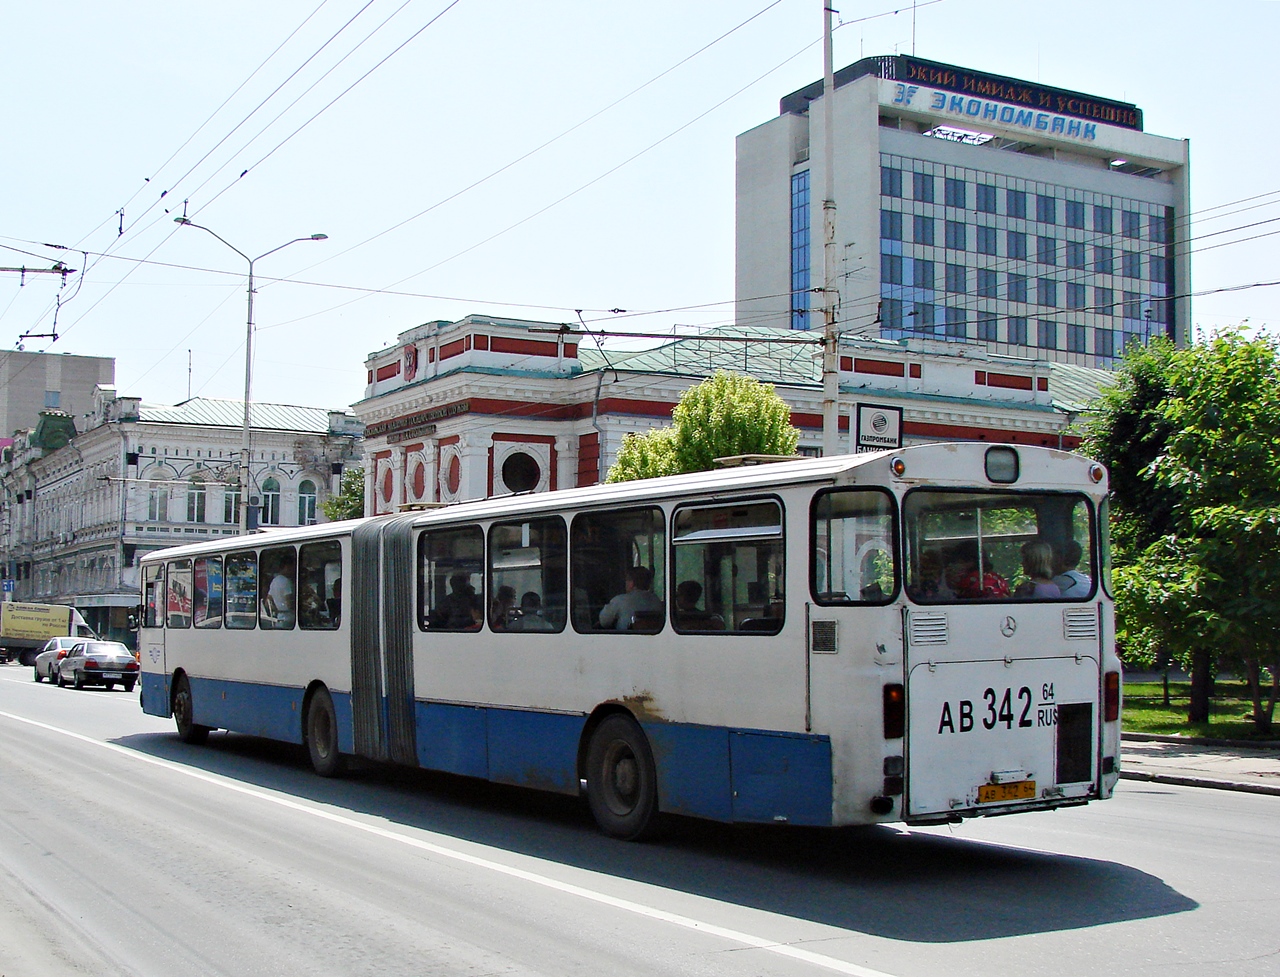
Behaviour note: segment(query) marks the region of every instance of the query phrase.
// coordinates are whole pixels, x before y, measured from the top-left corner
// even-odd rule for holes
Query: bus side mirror
[[[141,619],[142,609],[140,604],[137,608],[130,610],[127,616],[127,626],[128,630],[133,631],[139,630],[139,623]]]

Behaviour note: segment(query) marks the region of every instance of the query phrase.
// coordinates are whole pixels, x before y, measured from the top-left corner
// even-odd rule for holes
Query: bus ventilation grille
[[[1066,608],[1063,613],[1064,639],[1069,640],[1085,640],[1096,641],[1099,635],[1097,611],[1094,607]]]
[[[944,614],[912,614],[910,621],[910,641],[912,645],[933,645],[948,644],[949,638],[948,617]]]
[[[815,654],[838,654],[837,627],[837,621],[822,621],[816,620],[811,622],[811,652]]]

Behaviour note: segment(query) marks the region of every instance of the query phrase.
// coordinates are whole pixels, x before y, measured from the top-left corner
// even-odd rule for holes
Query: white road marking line
[[[0,716],[65,736],[225,789],[297,812],[361,831],[367,834],[603,905],[712,936],[854,977],[894,977],[889,974],[809,951],[790,944],[780,943],[683,915],[669,912],[463,852],[308,805],[286,797],[243,785],[226,778],[194,769],[18,715],[0,711]]]

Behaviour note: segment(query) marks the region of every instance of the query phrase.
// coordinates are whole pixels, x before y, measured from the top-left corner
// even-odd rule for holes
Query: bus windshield
[[[1090,504],[1083,495],[1063,493],[974,492],[920,489],[909,493],[903,505],[908,595],[917,603],[942,603],[978,601],[1083,600],[1093,597],[1096,560]]]

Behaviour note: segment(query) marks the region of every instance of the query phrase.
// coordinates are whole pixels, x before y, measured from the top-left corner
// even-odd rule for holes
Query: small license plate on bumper
[[[1024,781],[1000,784],[991,784],[983,785],[978,788],[977,804],[986,804],[1034,799],[1036,795],[1036,781]]]
[[[103,672],[102,675],[103,679],[112,679],[117,680],[123,677],[122,673],[118,672]]]

